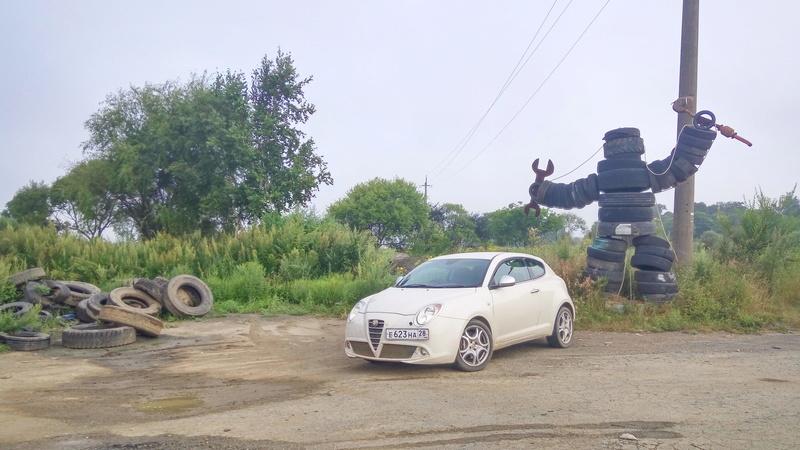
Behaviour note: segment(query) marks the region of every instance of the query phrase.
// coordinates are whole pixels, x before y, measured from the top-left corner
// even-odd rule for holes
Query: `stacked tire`
[[[636,289],[645,301],[656,303],[662,303],[672,300],[677,294],[679,290],[675,274],[671,271],[675,257],[674,251],[670,247],[669,242],[656,236],[651,235],[647,236],[640,236],[633,239],[633,243],[635,247],[635,252],[631,259],[631,266],[637,269],[633,276],[636,284]]]
[[[592,245],[587,248],[587,268],[584,273],[585,276],[595,280],[605,279],[604,291],[610,293],[619,293],[624,280],[624,276],[628,243],[626,240],[610,237],[598,237],[593,240]]]
[[[651,162],[649,165],[652,190],[657,193],[673,188],[686,180],[697,172],[698,168],[703,162],[717,135],[716,131],[696,128],[692,126],[684,126],[678,138],[678,143],[667,158]]]
[[[635,128],[622,128],[608,131],[604,137],[605,142],[603,147],[605,159],[598,162],[597,167],[598,186],[600,193],[598,200],[599,207],[598,218],[598,236],[632,236],[652,234],[655,230],[654,215],[655,195],[651,192],[643,192],[650,189],[650,178],[646,163],[642,159],[645,149],[639,130]]]

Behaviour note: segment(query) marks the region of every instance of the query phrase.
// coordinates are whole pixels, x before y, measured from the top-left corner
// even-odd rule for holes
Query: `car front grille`
[[[371,357],[375,356],[368,343],[364,342],[354,341],[350,341],[351,348],[352,348],[354,353],[361,356]]]
[[[417,348],[416,346],[401,345],[391,344],[384,344],[380,356],[381,358],[400,359],[408,359],[413,355]]]
[[[376,351],[379,345],[382,333],[384,326],[384,321],[379,319],[368,319],[368,330],[371,344]]]

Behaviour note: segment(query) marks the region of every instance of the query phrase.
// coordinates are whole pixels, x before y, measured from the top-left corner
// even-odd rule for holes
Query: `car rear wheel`
[[[455,363],[457,368],[461,370],[470,372],[482,370],[487,365],[491,358],[493,350],[493,346],[491,332],[487,325],[480,321],[473,319],[467,325],[461,335],[458,352]]]
[[[573,332],[573,314],[569,307],[563,305],[559,310],[554,323],[553,334],[547,337],[547,341],[550,346],[556,348],[566,348],[570,346],[572,342]]]

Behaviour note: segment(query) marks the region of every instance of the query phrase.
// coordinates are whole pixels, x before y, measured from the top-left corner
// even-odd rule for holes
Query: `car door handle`
[[[538,293],[539,291],[539,289],[535,288],[531,290],[530,293]]]

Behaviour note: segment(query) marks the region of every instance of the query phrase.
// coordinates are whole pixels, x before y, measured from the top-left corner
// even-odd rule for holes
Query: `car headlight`
[[[442,304],[431,304],[424,307],[417,312],[415,318],[415,323],[419,326],[425,325],[435,318],[438,314],[442,307]]]
[[[356,303],[349,313],[347,321],[352,322],[358,313],[366,306],[366,302],[364,300],[360,300],[360,301]]]

